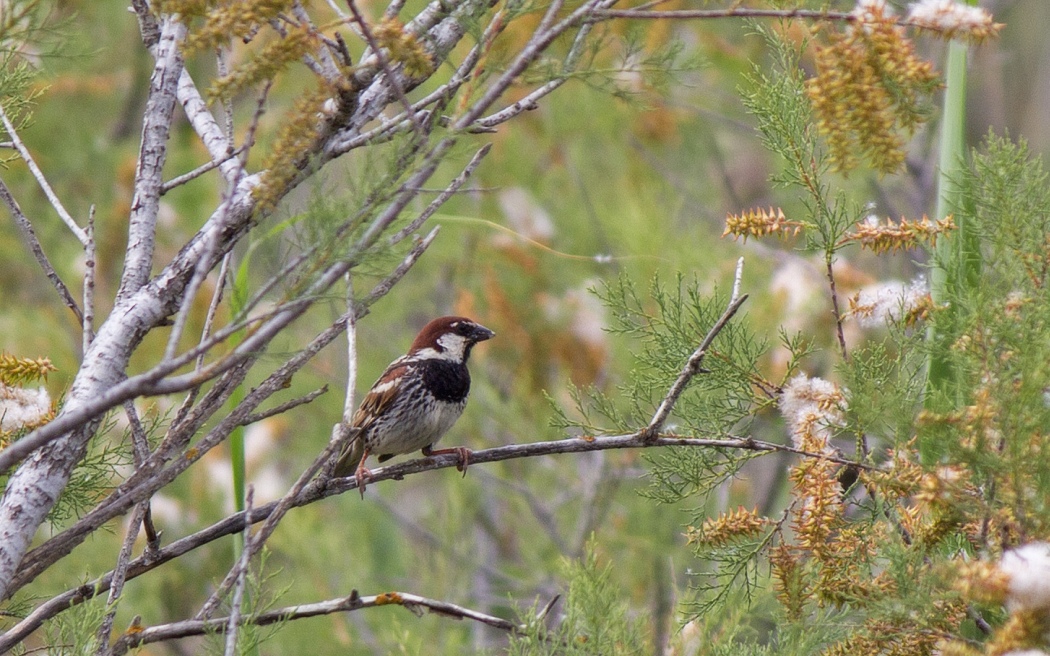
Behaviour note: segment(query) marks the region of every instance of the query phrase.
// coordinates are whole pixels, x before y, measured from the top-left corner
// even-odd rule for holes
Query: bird
[[[495,336],[493,331],[468,318],[457,316],[444,316],[431,321],[419,332],[407,353],[390,364],[367,393],[351,420],[351,439],[343,449],[333,469],[333,477],[355,475],[362,497],[370,471],[364,466],[368,455],[377,455],[379,462],[418,450],[426,457],[454,452],[460,458],[456,468],[465,472],[471,452],[465,447],[438,449],[432,448],[460,417],[465,407],[470,387],[470,378],[467,362],[474,346]]]

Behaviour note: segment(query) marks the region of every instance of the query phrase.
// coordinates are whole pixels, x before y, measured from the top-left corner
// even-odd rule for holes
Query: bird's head
[[[418,357],[433,358],[458,362],[466,362],[472,348],[476,343],[490,339],[495,335],[493,331],[467,318],[455,316],[446,316],[431,321],[420,331],[413,343],[409,353]]]

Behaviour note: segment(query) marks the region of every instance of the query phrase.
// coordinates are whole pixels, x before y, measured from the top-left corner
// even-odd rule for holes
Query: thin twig
[[[748,295],[738,296],[739,289],[743,266],[743,257],[738,260],[734,281],[733,295],[728,306],[721,316],[712,327],[691,356],[661,402],[648,425],[641,434],[655,437],[662,429],[674,406],[685,389],[694,376],[703,371],[701,364],[711,344],[747,299]]]
[[[213,295],[211,299],[198,345],[199,353],[196,358],[194,371],[199,373],[203,367],[206,351],[203,347],[209,338],[215,316],[222,298],[226,283],[228,269],[232,254],[228,252],[223,258]],[[175,418],[171,425],[172,427],[180,425],[184,417],[188,414],[200,391],[200,385],[196,385],[189,390],[185,398],[175,414]]]
[[[647,10],[660,2],[648,2],[634,8],[620,9],[604,9],[593,12],[590,21],[595,22],[613,19],[638,19],[661,20],[742,18],[765,18],[786,20],[795,19],[806,19],[816,21],[862,22],[862,17],[852,12],[798,9],[761,9],[744,7],[704,10]],[[947,32],[949,28],[917,23],[903,15],[887,22],[902,27],[909,27],[941,33]]]
[[[179,175],[167,182],[162,184],[159,192],[162,197],[173,189],[189,182],[221,166],[231,159],[238,157],[245,146],[239,148],[226,154],[225,158],[210,161],[186,173]]]
[[[83,322],[84,316],[76,301],[47,258],[31,224],[10,192],[6,185],[0,180],[0,198],[8,208],[29,248],[45,275],[55,288],[65,304],[76,316],[79,322]]]
[[[406,95],[400,79],[394,70],[382,47],[378,42],[369,26],[353,0],[347,0],[347,4],[355,20],[361,28],[362,33],[387,79],[398,100],[401,104],[407,116],[412,123],[417,133],[421,138],[426,136],[427,132],[413,110],[411,104]]]
[[[391,592],[362,597],[354,591],[350,596],[316,603],[292,606],[238,619],[238,625],[264,626],[276,623],[343,612],[394,605],[402,606],[420,617],[424,611],[461,620],[471,620],[511,633],[522,631],[525,627],[507,620],[451,603],[402,592]],[[120,656],[132,648],[142,645],[229,630],[230,617],[203,621],[189,620],[150,627],[122,636],[115,645],[114,654]]]
[[[132,439],[134,463],[137,468],[142,468],[145,464],[150,455],[150,449],[148,436],[133,402],[129,399],[123,405],[129,424]],[[142,525],[147,538],[146,554],[150,554],[159,549],[159,534],[153,525],[149,498],[140,503],[143,507]]]
[[[96,633],[96,656],[108,656],[112,654],[111,641],[111,635],[117,608],[127,576],[132,550],[145,514],[146,504],[139,504],[133,513],[113,571],[112,583],[110,587],[107,603],[107,612]]]
[[[342,417],[342,422],[347,425],[351,424],[356,405],[355,398],[355,393],[357,374],[357,320],[354,297],[353,274],[351,270],[346,273],[346,327],[347,349],[347,378]]]
[[[231,610],[227,623],[224,656],[237,656],[237,642],[238,630],[241,624],[242,609],[247,581],[248,566],[251,555],[250,551],[246,548],[242,550],[235,587],[231,604]],[[249,483],[245,496],[245,516],[249,517],[253,503],[254,487]],[[243,537],[243,544],[248,545],[251,540],[251,522],[245,521]]]
[[[452,196],[461,188],[472,175],[481,162],[491,149],[491,144],[487,144],[477,151],[458,176],[451,181],[428,205],[414,220],[389,238],[388,244],[395,245],[417,230]]]
[[[328,391],[328,385],[326,384],[320,388],[302,396],[276,406],[265,411],[248,415],[241,422],[240,426],[246,426],[286,412],[296,407],[310,403],[314,400]]]
[[[223,597],[245,572],[252,557],[259,552],[286,513],[296,506],[296,501],[305,487],[344,443],[348,427],[341,424],[336,426],[327,446],[311,465],[306,468],[286,494],[277,503],[272,512],[257,532],[250,540],[246,539],[241,560],[232,568],[223,581],[204,603],[194,619],[209,619],[216,610]],[[246,510],[243,514],[245,518],[246,534],[251,524],[250,520],[251,514]]]
[[[837,339],[841,350],[841,354],[844,362],[848,362],[849,356],[844,334],[843,323],[843,318],[840,310],[833,267],[833,260],[830,252],[826,258],[826,275],[829,283],[832,306],[833,316],[836,326]]]
[[[53,190],[27,148],[18,135],[14,125],[10,120],[1,103],[0,106],[0,118],[14,145],[51,204],[61,219],[73,233],[82,245],[86,245],[87,237],[85,231],[76,223],[70,214],[65,208]]]
[[[832,20],[852,22],[858,20],[857,16],[850,12],[836,12],[817,10],[793,9],[786,10],[760,9],[741,7],[735,7],[724,9],[700,10],[678,10],[658,11],[634,8],[612,10],[608,9],[593,12],[594,20],[614,18],[649,19],[706,19],[729,18],[775,18],[784,19],[801,18],[817,20]]]
[[[560,76],[544,84],[509,106],[486,117],[477,120],[474,125],[482,129],[491,129],[498,125],[511,119],[524,111],[530,111],[538,106],[538,101],[553,92],[569,80],[569,74],[574,71],[582,55],[587,38],[592,28],[592,24],[587,23],[581,27],[568,54],[565,58]]]
[[[226,285],[230,263],[232,259],[232,253],[228,252],[223,258],[217,276],[217,280],[207,312],[201,334],[201,344],[205,341],[211,333],[214,320],[223,297]],[[195,365],[195,370],[199,371],[203,368],[205,352],[201,352],[198,356]]]

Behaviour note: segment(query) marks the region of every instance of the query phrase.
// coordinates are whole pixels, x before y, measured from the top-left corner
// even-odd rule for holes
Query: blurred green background
[[[496,331],[498,337],[474,350],[472,398],[465,415],[442,443],[473,448],[559,438],[548,399],[570,407],[569,387],[594,385],[613,393],[631,364],[630,343],[602,331],[609,317],[590,288],[625,274],[643,286],[655,275],[669,282],[680,272],[706,289],[730,286],[736,257],[745,256],[746,320],[775,343],[778,327],[805,331],[826,346],[834,340],[820,266],[794,243],[737,243],[720,237],[725,214],[760,206],[799,210],[797,198],[767,183],[779,163],[762,146],[738,98],[743,73],[766,57],[761,42],[738,20],[608,27],[613,53],[620,39],[635,39],[649,52],[681,43],[683,60],[698,63],[659,83],[641,71],[617,73],[613,80],[626,99],[584,80],[570,82],[534,110],[472,143],[495,147],[465,191],[448,202],[431,222],[443,226],[438,240],[392,295],[380,301],[359,327],[359,394],[405,349],[420,326],[441,313],[467,314]],[[638,452],[605,452],[473,466],[464,479],[449,469],[370,486],[364,500],[353,493],[290,512],[271,541],[265,565],[276,606],[399,589],[508,617],[561,591],[561,560],[579,558],[592,535],[600,559],[614,564],[613,581],[658,645],[677,629],[676,604],[688,597],[694,560],[685,544],[686,508],[656,505],[636,494],[645,483],[646,463]],[[20,133],[66,206],[82,222],[94,205],[99,257],[98,314],[104,316],[120,275],[143,102],[151,64],[125,2],[64,0],[52,6],[52,45],[38,55],[40,95],[31,125]],[[975,50],[969,94],[969,140],[975,146],[989,129],[1028,139],[1034,153],[1050,151],[1050,41],[1050,5],[1042,0],[984,2],[1005,26],[998,40]],[[481,626],[387,608],[294,622],[261,647],[263,653],[468,653],[505,644],[503,634]],[[257,504],[278,497],[325,444],[343,405],[346,348],[340,340],[294,380],[283,401],[328,384],[332,389],[317,401],[247,430],[248,472]],[[68,385],[79,361],[80,330],[37,269],[10,220],[0,224],[0,350],[26,357],[48,356],[58,368],[46,384],[56,399]],[[129,583],[117,627],[138,614],[147,625],[191,616],[232,562],[232,541],[226,539]],[[233,510],[230,465],[219,449],[153,500],[154,517],[166,543],[212,523]],[[936,120],[913,139],[907,173],[880,178],[858,170],[842,183],[884,216],[917,218],[933,209]],[[21,163],[1,170],[61,275],[77,294],[84,259]],[[156,262],[165,262],[205,219],[220,192],[208,175],[164,196]],[[124,527],[115,523],[49,571],[32,592],[45,598],[111,569]],[[273,224],[303,209],[314,194],[352,193],[348,180],[368,175],[368,162],[351,155],[306,184],[269,221]],[[912,279],[922,268],[908,256],[839,261],[846,294],[877,279]],[[716,500],[724,506],[764,504],[784,460],[751,469]],[[320,305],[274,343],[274,352],[293,351],[342,310],[339,298]],[[181,117],[172,136],[167,178],[192,169],[207,158]],[[277,265],[286,244],[263,244],[252,257],[260,280]],[[204,640],[189,640],[144,648],[141,653],[200,653]],[[134,371],[150,365],[164,347],[159,334],[141,346]],[[168,397],[139,405],[145,415],[161,418],[182,399]],[[287,105],[301,89],[286,79],[273,91],[274,106]],[[938,64],[946,46],[936,40],[919,40],[921,50]],[[783,368],[783,354],[773,349],[764,361],[771,379]],[[261,139],[271,138],[281,113],[264,116]],[[765,438],[780,441],[778,424],[771,416]],[[238,100],[238,115],[251,115],[253,98]],[[190,63],[201,80],[210,72],[203,60]],[[818,373],[827,363],[818,351],[810,365]],[[122,439],[119,425],[98,441]],[[369,286],[367,270],[356,281],[359,292]]]

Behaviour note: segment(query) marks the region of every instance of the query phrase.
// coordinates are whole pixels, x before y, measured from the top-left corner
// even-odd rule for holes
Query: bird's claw
[[[464,478],[469,465],[472,452],[469,448],[460,446],[437,450],[427,447],[422,450],[423,455],[427,457],[432,457],[437,455],[452,454],[456,454],[457,458],[456,469],[463,473]]]
[[[455,447],[454,450],[457,455],[458,461],[456,467],[462,474],[465,477],[472,453],[472,451],[466,447]]]
[[[359,492],[363,500],[366,487],[366,481],[371,475],[371,471],[364,466],[364,459],[362,459],[355,473],[355,478]]]

